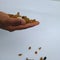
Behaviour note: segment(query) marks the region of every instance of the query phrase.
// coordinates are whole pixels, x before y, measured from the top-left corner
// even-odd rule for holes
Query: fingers
[[[35,26],[39,24],[39,22],[35,22],[33,23],[28,23],[24,25],[21,25],[14,27],[14,31],[16,28],[16,30],[20,30],[29,28]]]
[[[36,22],[25,24],[25,25],[13,26],[4,27],[3,29],[10,31],[19,30],[25,29],[38,25],[39,23],[37,20]]]
[[[8,22],[9,24],[9,25],[13,26],[22,25],[26,23],[24,19],[14,18],[10,18]]]
[[[21,25],[26,23],[24,19],[17,18],[13,18],[9,17],[9,15],[3,12],[0,12],[0,23],[1,27],[12,26],[16,26],[21,24]]]

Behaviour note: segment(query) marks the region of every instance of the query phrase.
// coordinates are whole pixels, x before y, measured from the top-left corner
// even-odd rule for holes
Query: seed
[[[37,54],[37,51],[35,51],[35,54]]]
[[[42,56],[40,59],[41,60],[43,60]]]
[[[22,54],[18,54],[18,56],[22,56]]]
[[[48,59],[46,58],[48,57],[44,57],[44,60]]]
[[[30,59],[26,58],[26,60],[33,60],[35,59]]]
[[[27,49],[31,50],[31,46]]]
[[[41,47],[37,48],[40,50],[41,50]]]

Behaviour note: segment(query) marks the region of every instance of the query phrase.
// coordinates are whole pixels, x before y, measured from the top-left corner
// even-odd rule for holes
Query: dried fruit
[[[18,54],[18,56],[22,56],[22,54]]]
[[[31,50],[31,46],[30,45],[28,49]]]
[[[41,58],[40,56],[40,60],[43,60],[42,56]]]
[[[9,17],[15,18],[19,17],[25,20],[27,25],[27,23],[32,23],[37,22],[36,19],[31,19],[26,16],[23,16],[19,14],[21,13],[17,12],[17,14],[9,14],[8,13]]]
[[[37,48],[40,50],[41,50],[41,47]]]
[[[27,23],[31,22],[30,21],[30,19],[26,16],[22,16],[22,17],[26,22]]]
[[[35,59],[30,59],[26,58],[26,60],[33,60]]]
[[[48,59],[46,58],[48,57],[44,57],[44,60]]]
[[[39,52],[35,51],[35,55],[36,54]]]

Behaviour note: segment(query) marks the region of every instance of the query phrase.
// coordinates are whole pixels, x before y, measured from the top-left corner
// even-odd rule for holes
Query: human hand
[[[39,22],[29,23],[26,24],[26,21],[24,19],[14,18],[8,17],[10,16],[6,13],[2,12],[0,12],[0,28],[5,30],[12,31],[16,30],[20,30],[32,27],[39,24]]]

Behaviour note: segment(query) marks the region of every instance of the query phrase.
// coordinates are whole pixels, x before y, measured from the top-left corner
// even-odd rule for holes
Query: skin
[[[11,31],[20,30],[26,29],[37,25],[40,23],[37,21],[33,23],[27,23],[26,25],[26,21],[24,19],[14,18],[9,17],[9,15],[7,13],[3,12],[0,11],[0,29],[2,29],[7,30],[11,32]]]

